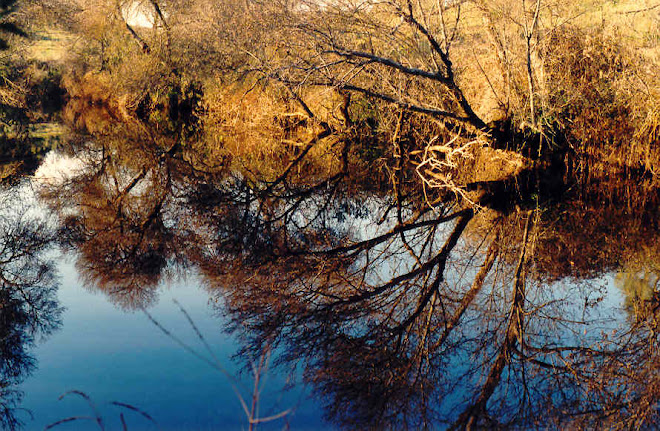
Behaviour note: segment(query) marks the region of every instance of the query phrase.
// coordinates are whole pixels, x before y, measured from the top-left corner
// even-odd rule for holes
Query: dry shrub
[[[99,73],[89,73],[82,76],[69,75],[64,78],[63,82],[69,96],[69,101],[63,109],[62,117],[68,125],[79,131],[90,133],[105,133],[115,122],[124,117],[119,103],[108,75]]]
[[[4,183],[6,180],[10,179],[18,173],[20,172],[22,162],[11,162],[5,163],[0,164],[0,184]]]
[[[333,95],[321,92],[311,95],[305,99],[316,117],[311,119],[296,101],[279,89],[268,86],[257,85],[250,87],[241,84],[229,85],[211,82],[207,87],[205,102],[207,113],[204,123],[205,135],[204,142],[198,143],[208,152],[231,157],[237,167],[250,173],[271,178],[278,175],[284,166],[297,157],[309,143],[313,142],[323,129],[317,117],[326,120],[334,109]],[[340,167],[337,136],[331,136],[316,143],[303,162],[299,163],[294,174],[304,181],[305,177],[332,174]]]
[[[646,170],[651,172],[655,175],[660,174],[660,107],[656,104],[660,97],[659,93],[653,94],[646,102],[642,104],[639,115],[636,122],[636,130],[633,137],[633,141],[635,144],[633,148],[635,158],[641,163]]]
[[[545,120],[553,126],[558,127],[580,154],[603,157],[607,153],[611,162],[630,164],[635,130],[635,108],[636,98],[641,90],[635,76],[635,55],[620,44],[616,37],[604,35],[602,31],[585,31],[571,26],[554,31],[544,63],[548,81],[548,108]]]
[[[647,115],[649,91],[640,76],[639,65],[643,63],[637,54],[623,45],[617,34],[609,35],[602,30],[583,30],[573,27],[564,27],[555,31],[550,42],[544,65],[547,74],[549,94],[545,121],[555,127],[559,128],[579,154],[595,157],[607,162],[629,166],[639,166],[657,158],[656,152],[643,131],[645,122],[653,122],[652,111]],[[653,125],[646,126],[647,132],[652,132]]]
[[[459,39],[452,47],[452,60],[457,66],[457,77],[460,86],[475,110],[485,122],[516,118],[518,124],[528,117],[526,106],[527,89],[524,58],[524,44],[516,25],[513,25],[507,14],[515,13],[511,1],[499,6],[493,2],[489,2],[490,11],[476,5],[473,10],[468,3],[462,15],[464,20]],[[500,47],[496,41],[503,43]]]
[[[226,151],[235,156],[251,155],[257,157],[267,157],[275,155],[281,148],[280,142],[284,137],[276,123],[278,115],[285,110],[283,104],[277,100],[277,96],[271,93],[266,89],[258,87],[250,91],[239,85],[231,87],[217,85],[211,87],[207,92],[205,101],[208,106],[208,113],[206,121],[206,129],[209,141],[215,144],[218,148]]]
[[[235,168],[247,175],[268,178],[277,177],[285,166],[295,159],[309,143],[313,142],[323,129],[319,120],[311,119],[291,97],[276,88],[258,85],[252,88],[240,84],[230,85],[210,80],[206,84],[198,102],[202,108],[194,112],[203,132],[186,138],[186,145],[195,151],[197,161],[208,167],[226,167],[227,160],[233,160]],[[63,80],[70,98],[62,117],[75,129],[93,134],[108,134],[123,123],[134,123],[138,121],[159,131],[174,136],[179,128],[173,122],[168,101],[173,92],[178,92],[178,101],[182,102],[185,79],[174,76],[154,78],[136,58],[136,67],[132,71],[127,68],[114,74],[103,72],[89,72],[82,75],[71,73]],[[342,151],[336,135],[317,142],[292,174],[300,181],[315,177],[332,175],[341,167],[340,156]],[[308,103],[318,117],[336,122],[331,117],[336,114],[337,101],[335,95],[320,92],[308,98]]]
[[[650,146],[660,144],[660,106],[657,105],[653,106],[650,102],[646,114],[634,137],[640,142],[648,144]],[[660,95],[656,95],[651,98],[654,100],[660,100]]]

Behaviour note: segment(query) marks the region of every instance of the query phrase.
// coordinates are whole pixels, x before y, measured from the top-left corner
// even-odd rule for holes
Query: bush
[[[583,30],[573,27],[565,27],[554,31],[544,62],[547,78],[548,97],[544,121],[561,132],[568,140],[577,153],[628,166],[637,166],[648,161],[657,141],[652,111],[646,116],[647,102],[650,97],[642,80],[638,64],[644,64],[634,50],[625,47],[620,36],[606,34],[603,29]]]

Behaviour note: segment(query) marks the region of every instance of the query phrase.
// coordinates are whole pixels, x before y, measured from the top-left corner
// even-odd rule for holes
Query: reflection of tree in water
[[[36,214],[24,201],[25,197],[14,191],[2,190],[0,197],[0,428],[13,430],[20,427],[20,421],[16,414],[16,410],[23,396],[17,386],[35,369],[36,364],[29,351],[39,339],[46,337],[60,326],[61,309],[56,299],[58,284],[52,262],[42,256],[54,239],[54,225]]]
[[[157,298],[157,287],[164,273],[187,261],[189,253],[197,253],[201,248],[190,244],[202,243],[215,247],[225,247],[236,255],[241,249],[252,250],[251,255],[256,256],[272,248],[269,230],[285,228],[288,220],[298,208],[295,204],[290,214],[276,221],[266,220],[271,210],[269,200],[260,198],[276,190],[286,189],[282,180],[276,180],[260,192],[254,189],[254,181],[244,177],[218,174],[226,173],[222,165],[217,167],[199,166],[177,140],[157,135],[152,130],[136,124],[127,125],[114,135],[107,135],[97,141],[74,146],[74,154],[88,162],[85,172],[66,182],[42,187],[42,195],[55,210],[63,215],[67,242],[78,255],[77,266],[90,285],[105,292],[120,305],[130,308],[139,308],[150,304]],[[218,202],[222,208],[213,213],[207,213]],[[147,143],[141,140],[143,135],[153,137]],[[331,186],[331,180],[319,185]],[[312,194],[311,189],[302,194]]]
[[[71,244],[79,254],[78,265],[91,283],[124,306],[141,307],[151,303],[162,275],[175,263],[196,265],[206,277],[210,292],[232,313],[236,329],[243,337],[245,358],[258,357],[267,346],[280,346],[281,362],[304,366],[304,377],[324,400],[328,417],[349,428],[449,427],[454,429],[502,427],[613,428],[651,426],[656,421],[660,382],[658,374],[657,334],[651,326],[607,318],[614,308],[603,299],[606,294],[594,278],[622,265],[621,257],[655,238],[652,208],[655,201],[653,189],[646,190],[644,203],[609,199],[607,183],[585,194],[560,183],[566,195],[558,202],[556,190],[543,190],[542,179],[527,171],[525,183],[509,193],[514,196],[526,187],[536,193],[503,206],[494,193],[508,192],[501,184],[472,184],[483,206],[470,207],[449,196],[423,196],[401,157],[392,163],[391,192],[371,195],[354,190],[348,158],[343,169],[325,177],[293,181],[286,175],[262,181],[236,171],[223,170],[213,173],[194,165],[180,146],[154,141],[146,145],[132,137],[119,141],[88,144],[85,153],[96,154],[87,173],[44,194],[65,218]],[[282,173],[295,172],[285,164]],[[433,211],[425,201],[436,202]]]
[[[322,262],[286,275],[274,268],[242,287],[226,292],[238,326],[248,327],[248,349],[258,349],[263,339],[285,343],[285,358],[293,363],[306,360],[306,377],[326,399],[329,416],[352,429],[366,423],[377,428],[450,426],[456,428],[509,426],[593,426],[636,416],[642,420],[650,413],[638,399],[654,396],[640,378],[655,355],[645,348],[643,332],[622,333],[611,341],[594,339],[591,333],[582,335],[581,313],[574,311],[575,292],[552,292],[558,287],[539,283],[529,277],[533,229],[529,216],[520,222],[530,228],[505,232],[502,220],[485,239],[480,251],[453,244],[468,218],[458,219],[446,233],[444,243],[409,271],[376,283],[368,282],[368,265],[380,266],[377,258],[344,269],[325,255]],[[639,365],[640,375],[627,375],[628,366]],[[527,245],[511,251],[511,240]],[[394,240],[387,247],[405,248]],[[453,259],[444,260],[451,248]]]
[[[632,256],[618,272],[614,280],[616,285],[624,295],[624,306],[631,320],[638,324],[650,326],[653,330],[657,331],[660,320],[660,266],[658,266],[658,247],[654,243],[640,248],[639,252]]]
[[[555,221],[552,211],[536,211],[494,215],[488,211],[461,210],[401,223],[391,219],[391,229],[364,239],[335,234],[334,241],[316,242],[301,255],[295,252],[254,267],[243,265],[239,287],[229,287],[223,272],[215,277],[234,315],[237,328],[246,328],[246,351],[256,354],[265,343],[283,343],[285,360],[307,363],[305,376],[324,397],[329,416],[351,429],[367,424],[376,428],[439,426],[457,428],[516,426],[563,427],[640,426],[656,419],[658,400],[656,334],[645,327],[622,325],[614,336],[600,337],[608,322],[597,319],[598,297],[603,295],[600,285],[587,280],[574,284],[575,268],[560,274],[551,263],[567,261],[566,254],[546,254],[558,234],[547,226]],[[576,246],[595,240],[586,228],[583,237],[574,229],[560,239]],[[221,268],[227,256],[209,256],[205,268]],[[595,201],[582,201],[582,207],[594,208]],[[371,220],[382,219],[383,213],[371,214]],[[628,251],[632,251],[634,241],[624,243]],[[610,261],[602,269],[612,268],[617,261]],[[636,220],[633,214],[625,222]]]
[[[173,199],[172,170],[176,168],[176,161],[172,159],[170,150],[155,146],[139,145],[132,141],[130,136],[122,136],[120,142],[113,142],[114,147],[87,144],[77,153],[87,161],[85,172],[68,182],[49,187],[43,187],[42,191],[54,208],[65,212],[65,242],[78,253],[77,268],[88,284],[108,293],[118,304],[130,308],[150,304],[156,297],[156,288],[170,259],[175,258],[176,247],[172,244],[170,231],[176,222],[168,213],[169,202]]]
[[[660,312],[660,290],[658,285],[660,278],[657,273],[642,271],[630,270],[616,274],[615,282],[625,296],[625,308],[635,320],[640,321],[651,319],[654,326],[658,327],[658,319]]]

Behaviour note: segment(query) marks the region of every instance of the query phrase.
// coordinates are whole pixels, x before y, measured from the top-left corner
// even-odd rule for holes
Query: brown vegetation
[[[227,0],[220,4],[199,0],[161,5],[156,1],[142,7],[154,24],[152,29],[140,27],[126,14],[131,2],[79,1],[76,8],[69,7],[73,31],[85,37],[76,44],[77,64],[64,83],[71,96],[67,117],[77,128],[89,105],[111,105],[114,117],[160,123],[160,130],[171,128],[172,96],[197,105],[194,115],[180,120],[199,122],[197,138],[188,144],[196,146],[210,167],[230,161],[245,172],[277,178],[276,165],[282,160],[294,160],[303,152],[297,171],[331,176],[341,170],[343,152],[348,148],[355,162],[369,166],[381,157],[398,153],[401,140],[412,165],[434,165],[434,170],[418,170],[424,183],[464,195],[472,178],[459,179],[451,169],[459,154],[468,162],[484,156],[471,152],[484,146],[469,144],[476,140],[488,146],[517,152],[529,159],[569,160],[568,167],[580,167],[585,159],[656,172],[658,128],[657,97],[660,86],[656,75],[658,42],[652,35],[659,23],[654,9],[631,9],[626,1],[616,7],[600,2],[574,4],[553,0],[514,3],[470,1],[440,5],[436,2],[307,2],[237,3]],[[495,167],[478,181],[502,177],[507,169]],[[443,147],[454,155],[454,162],[430,152]],[[378,163],[383,179],[388,181],[388,163]],[[191,84],[198,90],[197,97],[184,94]],[[509,153],[515,166],[518,156]]]

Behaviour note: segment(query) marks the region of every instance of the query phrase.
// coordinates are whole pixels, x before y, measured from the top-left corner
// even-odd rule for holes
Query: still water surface
[[[124,412],[130,430],[210,430],[247,428],[247,421],[240,404],[226,377],[182,348],[162,332],[141,312],[126,312],[109,303],[102,294],[86,292],[70,260],[58,259],[58,269],[62,278],[58,298],[64,309],[61,329],[36,347],[32,352],[38,362],[38,368],[20,387],[26,394],[23,404],[35,417],[34,421],[27,421],[27,429],[42,429],[47,425],[68,417],[91,415],[90,406],[81,398],[73,394],[57,402],[59,396],[70,390],[82,390],[91,397],[107,423],[108,429],[121,429],[119,413]],[[203,353],[204,348],[173,300],[177,301],[191,316],[228,371],[241,379],[244,397],[250,397],[253,381],[248,374],[242,374],[232,355],[236,353],[236,340],[224,333],[225,320],[209,307],[207,294],[199,287],[195,276],[186,280],[163,287],[159,304],[150,309],[150,313],[160,322]],[[329,427],[320,419],[321,413],[317,406],[307,400],[307,392],[299,389],[287,391],[284,400],[278,391],[283,385],[283,377],[271,372],[264,388],[264,408],[284,410],[295,408],[286,421],[280,420],[259,428],[280,430],[287,421],[295,429],[321,429]],[[157,426],[136,413],[110,405],[113,400],[141,408],[155,419]],[[97,429],[96,423],[80,422],[63,425],[58,429]]]
[[[76,416],[93,417],[59,424],[56,429],[98,429],[93,406],[109,429],[143,429],[192,430],[249,428],[241,397],[254,418],[277,417],[258,426],[267,429],[366,429],[504,427],[537,428],[652,427],[657,419],[660,379],[657,343],[660,312],[657,186],[637,181],[634,194],[626,178],[602,179],[585,187],[577,181],[548,182],[535,174],[516,179],[517,189],[492,189],[480,205],[470,208],[448,199],[431,207],[411,180],[405,199],[379,190],[366,190],[338,175],[315,184],[259,180],[227,171],[211,175],[191,168],[185,158],[153,148],[115,148],[101,142],[84,144],[77,155],[49,156],[36,177],[2,191],[3,386],[2,421],[10,430],[17,419],[33,430]],[[255,375],[260,391],[253,406]],[[54,165],[67,167],[62,174],[54,171]]]
[[[50,299],[54,302],[52,309],[32,310],[38,313],[53,313],[39,318],[53,319],[52,332],[37,335],[35,344],[30,343],[24,361],[37,364],[15,388],[24,394],[14,413],[27,429],[42,429],[57,422],[76,417],[83,418],[58,425],[56,429],[99,429],[94,408],[108,429],[123,429],[120,414],[124,415],[129,430],[195,430],[248,429],[249,423],[235,390],[250,404],[254,390],[254,377],[237,357],[238,340],[225,332],[227,320],[218,307],[212,307],[208,293],[193,270],[178,274],[161,282],[158,287],[158,299],[148,312],[156,322],[172,332],[168,335],[142,311],[125,309],[111,302],[100,292],[90,291],[75,266],[76,253],[65,253],[56,246],[46,248],[41,260],[52,266],[56,294]],[[310,392],[302,386],[289,387],[289,376],[269,368],[260,375],[260,418],[287,411],[286,417],[258,424],[260,429],[281,429],[288,426],[298,429],[330,429],[318,406],[310,400]],[[37,172],[37,180],[25,181],[3,193],[3,219],[19,222],[9,214],[21,213],[20,220],[48,220],[48,211],[33,194],[44,182],[43,172]],[[56,163],[62,170],[50,172],[60,180],[80,164],[64,157]],[[198,357],[195,353],[218,362],[231,378]],[[213,357],[199,338],[197,330],[212,349]],[[136,408],[150,416],[152,421],[131,408]],[[187,344],[194,352],[178,344],[177,339]],[[89,401],[79,394],[72,391],[79,391],[89,397]],[[195,330],[183,311],[194,321]],[[123,407],[113,402],[130,405]]]

